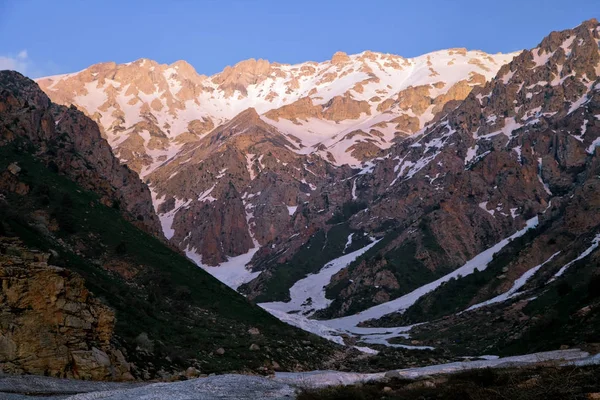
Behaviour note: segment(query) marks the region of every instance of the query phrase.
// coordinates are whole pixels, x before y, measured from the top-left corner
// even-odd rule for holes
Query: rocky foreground
[[[181,400],[201,400],[224,399],[236,400],[265,399],[294,399],[301,393],[324,387],[377,382],[383,384],[412,381],[415,389],[431,386],[435,380],[441,383],[440,376],[459,373],[471,370],[487,370],[491,368],[547,367],[549,366],[571,368],[583,367],[600,363],[599,355],[592,356],[588,353],[577,349],[566,350],[503,358],[489,356],[478,360],[391,371],[374,374],[365,374],[330,371],[318,371],[299,373],[278,373],[271,377],[263,377],[244,375],[218,375],[178,382],[149,384],[90,382],[41,377],[21,376],[0,376],[0,395],[2,399],[15,400],[40,398],[82,400],[102,399],[113,400],[146,399]],[[299,398],[307,395],[303,393]]]

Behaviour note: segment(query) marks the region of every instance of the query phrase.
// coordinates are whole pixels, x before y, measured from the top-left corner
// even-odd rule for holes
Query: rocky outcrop
[[[119,208],[128,220],[157,237],[162,237],[159,221],[153,209],[149,190],[140,180],[137,174],[121,163],[113,156],[110,146],[101,136],[97,125],[82,113],[73,107],[69,108],[53,104],[35,83],[16,72],[2,71],[0,75],[0,146],[26,137],[35,146],[39,147],[39,157],[47,163],[48,167],[67,176],[85,188],[97,192],[102,198],[104,203]]]
[[[511,63],[500,69],[497,78],[481,89],[476,89],[452,112],[417,138],[407,140],[392,149],[366,177],[373,192],[370,196],[381,196],[382,200],[372,203],[368,210],[352,220],[356,227],[376,229],[391,217],[400,223],[401,234],[380,251],[400,282],[402,259],[410,260],[437,275],[463,264],[475,255],[519,229],[524,220],[541,213],[576,187],[582,171],[592,166],[590,158],[593,154],[600,127],[595,118],[598,93],[595,69],[599,64],[597,21],[590,21],[575,29],[549,35],[555,41],[549,46],[547,37],[537,49],[524,52]],[[375,278],[380,268],[381,261],[373,259],[334,277],[332,285],[345,286],[333,307],[339,315],[369,304],[377,304]],[[540,93],[539,82],[548,82]],[[515,268],[515,274],[523,272],[522,268]],[[528,262],[528,268],[535,266],[535,262]],[[395,297],[393,289],[385,292]],[[407,293],[409,288],[395,293]],[[360,299],[361,306],[353,306]]]
[[[597,69],[599,64],[598,44],[600,40],[597,21],[591,20],[574,29],[550,35],[538,48],[524,52],[499,70],[496,78],[482,88],[470,89],[461,82],[453,91],[457,99],[466,95],[464,100],[420,134],[405,139],[384,152],[347,183],[332,185],[323,188],[335,202],[314,203],[304,211],[310,223],[304,231],[329,230],[328,220],[340,213],[341,205],[361,201],[367,204],[365,210],[346,216],[351,228],[370,232],[382,240],[368,255],[334,276],[326,291],[335,294],[333,304],[319,316],[328,318],[351,314],[402,295],[449,272],[523,227],[524,221],[543,213],[569,196],[579,187],[583,172],[591,177],[599,134]],[[306,244],[306,236],[301,234],[287,240],[275,241],[274,245],[257,254],[254,264],[275,269],[283,253],[287,259]],[[269,274],[264,274],[246,287],[250,297],[263,294],[268,286]],[[416,89],[404,95],[414,99],[398,106],[407,107],[427,94],[425,89]],[[531,259],[525,266],[515,267],[506,280],[536,265]],[[586,229],[596,229],[592,218]],[[579,229],[570,234],[583,235],[585,231]],[[479,299],[485,298],[487,289],[482,289]]]
[[[312,118],[323,119],[338,122],[344,120],[354,120],[360,118],[361,114],[371,115],[370,106],[368,102],[355,100],[348,96],[335,96],[328,103],[321,105],[314,105],[310,97],[303,98],[289,105],[270,111],[265,114],[266,117],[277,121],[281,118],[297,122],[298,119],[305,120]]]
[[[223,90],[226,97],[232,96],[235,91],[239,91],[242,95],[247,96],[247,86],[257,84],[266,79],[271,71],[271,65],[267,60],[259,59],[260,60],[250,59],[241,62],[232,67],[228,66],[219,74],[212,78],[212,82],[218,85],[219,89]]]
[[[112,310],[92,295],[86,288],[82,278],[71,271],[48,264],[49,254],[28,249],[17,239],[0,237],[0,279],[1,283],[0,300],[0,372],[15,374],[33,374],[67,378],[102,380],[133,380],[129,364],[122,353],[112,342],[114,335],[115,314]]]
[[[243,254],[276,238],[292,224],[303,204],[311,199],[312,195],[318,193],[318,187],[336,177],[348,174],[351,170],[343,168],[336,169],[321,158],[309,155],[300,155],[293,151],[297,146],[271,126],[263,121],[254,109],[249,109],[225,125],[218,127],[198,141],[185,145],[180,154],[169,163],[159,168],[147,177],[156,198],[157,210],[167,231],[169,240],[195,259],[201,258],[203,264],[214,265],[224,261],[229,257]]]

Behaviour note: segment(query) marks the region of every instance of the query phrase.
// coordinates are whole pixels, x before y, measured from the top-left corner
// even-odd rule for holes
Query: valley
[[[130,382],[121,386],[80,386],[71,393],[48,390],[50,398],[124,398],[128,396],[211,396],[212,385],[241,385],[240,398],[342,398],[349,394],[375,397],[415,393],[451,395],[453,386],[470,394],[521,388],[536,391],[540,382],[554,382],[556,372],[572,368],[582,393],[554,391],[571,398],[599,389],[589,382],[597,366],[600,344],[600,23],[592,18],[573,28],[552,32],[528,48],[507,54],[452,48],[409,57],[369,51],[353,54],[337,52],[327,61],[291,64],[249,58],[210,76],[200,75],[186,60],[164,65],[145,57],[128,63],[103,62],[72,73],[30,79],[16,71],[0,71],[0,387],[21,384],[4,375],[44,375],[39,387],[62,385],[60,379]],[[433,393],[420,386],[432,381],[444,389]],[[467,369],[486,371],[463,375],[456,371]],[[17,399],[28,392],[6,390]]]

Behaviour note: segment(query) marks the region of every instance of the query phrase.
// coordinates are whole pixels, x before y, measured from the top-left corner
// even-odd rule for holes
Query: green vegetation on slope
[[[384,288],[390,299],[399,297],[450,272],[450,266],[445,266],[434,271],[430,269],[420,260],[416,258],[418,243],[413,240],[406,240],[397,247],[386,250],[392,241],[398,238],[400,232],[390,232],[380,242],[362,255],[349,265],[348,270],[350,274],[359,266],[364,263],[371,269],[386,270],[392,273],[397,283],[397,288]],[[332,318],[344,307],[344,299],[340,296],[341,292],[351,284],[351,279],[347,278],[329,285],[326,290],[326,297],[334,300],[330,306],[316,315],[320,318]],[[350,306],[344,308],[344,315],[349,315],[359,312],[376,304],[373,300],[376,293],[383,289],[372,286],[363,286],[363,290],[359,292],[353,292]],[[443,250],[431,230],[427,222],[423,220],[419,225],[421,233],[421,243],[422,248],[432,253],[443,254]]]
[[[474,273],[449,280],[420,298],[402,314],[391,314],[382,318],[378,325],[387,326],[407,325],[430,321],[465,310],[484,286],[488,286],[491,290],[489,298],[495,296],[493,289],[498,286],[502,281],[496,277],[501,276],[503,268],[518,257],[520,253],[528,251],[530,242],[543,231],[548,224],[530,230],[522,236],[514,239],[504,248],[493,256],[492,260],[484,271],[480,271],[476,269]]]
[[[117,318],[116,333],[127,351],[130,360],[150,361],[158,368],[162,365],[189,365],[191,360],[196,360],[202,372],[254,370],[276,361],[283,368],[293,368],[300,364],[313,369],[333,350],[329,342],[284,324],[230,289],[155,238],[141,231],[122,218],[115,203],[112,208],[102,205],[95,194],[84,190],[40,163],[26,149],[30,147],[22,144],[0,147],[0,172],[14,161],[22,168],[18,178],[31,187],[28,195],[7,194],[6,203],[0,202],[0,234],[19,236],[26,245],[54,254],[49,263],[75,271],[85,278],[87,287],[116,311]],[[249,327],[259,328],[260,335],[248,334]],[[250,344],[257,344],[261,350],[249,351]],[[214,353],[219,347],[226,351],[222,356]]]
[[[254,300],[258,302],[277,301],[290,301],[289,289],[299,280],[312,273],[316,273],[328,262],[336,258],[359,249],[369,244],[370,240],[361,232],[350,229],[347,223],[343,223],[333,226],[328,232],[319,231],[310,238],[306,245],[302,246],[289,261],[279,264],[266,284],[263,293]],[[352,244],[344,251],[350,233],[354,233]]]

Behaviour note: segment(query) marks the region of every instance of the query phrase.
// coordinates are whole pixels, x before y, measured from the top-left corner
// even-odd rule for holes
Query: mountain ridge
[[[264,245],[293,221],[283,212],[271,216],[241,211],[259,199],[243,201],[243,195],[261,192],[269,213],[279,207],[302,207],[324,178],[323,172],[341,168],[332,176],[351,175],[350,169],[339,165],[348,162],[360,165],[400,138],[410,134],[467,94],[474,87],[483,83],[502,62],[514,55],[492,55],[455,48],[411,59],[369,52],[349,56],[338,52],[331,61],[287,66],[258,60],[243,61],[211,77],[200,77],[186,62],[164,66],[146,59],[123,65],[111,63],[97,64],[79,73],[61,77],[57,80],[39,79],[40,86],[57,102],[77,105],[95,120],[120,159],[141,175],[155,193],[155,208],[160,215],[164,230],[180,249],[189,253],[202,264],[215,265]],[[243,171],[241,155],[230,159],[230,163],[213,170],[193,171],[191,165],[181,166],[179,174],[173,167],[187,161],[197,165],[200,160],[183,157],[187,148],[203,142],[214,132],[226,129],[236,117],[249,130],[259,125],[280,138],[249,152],[261,160],[246,160],[247,173]],[[238,193],[226,205],[213,192],[210,216],[223,220],[222,233],[215,232],[216,242],[186,237],[190,231],[191,212],[208,212],[205,196],[194,198],[175,182],[185,178],[188,182],[216,178],[200,178],[207,173],[218,177],[226,167]],[[284,161],[274,156],[275,163],[265,168],[289,187],[284,195],[260,183],[261,191],[253,188],[254,178],[265,165],[260,163],[271,154],[287,154]],[[259,120],[246,120],[243,110],[258,105]],[[196,188],[200,192],[210,192],[214,182],[206,181]],[[176,233],[171,234],[175,217],[189,221],[183,224],[175,222]],[[230,147],[241,141],[232,136],[225,143]],[[299,173],[292,172],[287,165],[292,158]],[[314,162],[320,165],[321,173],[306,166]],[[220,228],[209,224],[205,229]],[[448,83],[440,80],[447,75]]]
[[[178,86],[172,72],[157,75],[167,94],[158,101],[147,93],[163,93],[136,75],[136,87],[110,84],[108,77],[131,73],[118,68],[113,76],[92,67],[78,84],[102,89],[107,98],[124,95],[132,108],[144,115],[131,124],[110,120],[111,143],[123,161],[136,166],[154,193],[154,205],[171,242],[207,270],[271,310],[281,318],[300,324],[319,324],[306,316],[324,320],[316,332],[330,328],[363,338],[359,326],[341,326],[360,314],[378,308],[373,317],[382,318],[383,305],[405,304],[401,300],[432,283],[456,277],[451,274],[497,247],[504,261],[489,260],[477,267],[478,285],[471,282],[473,271],[442,289],[436,289],[408,313],[414,321],[450,312],[439,305],[440,293],[467,282],[470,290],[450,304],[468,308],[508,289],[518,276],[551,257],[539,242],[546,229],[556,242],[567,243],[560,235],[582,236],[581,227],[594,228],[593,218],[570,225],[560,216],[571,209],[567,194],[589,208],[576,193],[594,166],[592,159],[598,142],[594,98],[598,88],[598,22],[590,19],[575,29],[550,33],[537,47],[497,60],[491,56],[458,50],[446,50],[412,60],[368,52],[350,56],[338,52],[331,61],[287,67],[257,59],[243,62],[197,84],[181,85],[182,96],[191,96],[206,113],[202,119],[177,121],[185,135],[173,137],[173,125],[156,117],[169,102],[177,109],[178,93],[166,92]],[[315,274],[325,280],[317,298],[297,299],[298,291]],[[522,250],[530,247],[540,249],[543,259],[520,259]],[[99,121],[113,106],[102,99],[96,103]],[[138,72],[157,67],[144,61],[129,65]],[[263,108],[246,107],[259,97],[268,105]],[[46,90],[60,97],[60,90],[47,81]],[[563,258],[557,258],[539,273],[546,274]],[[583,246],[583,238],[570,242],[574,249]],[[384,337],[366,343],[392,344]],[[563,228],[548,228],[553,220]],[[350,253],[356,254],[354,261],[343,258]],[[323,272],[333,265],[336,273]],[[391,321],[405,321],[400,314]]]

